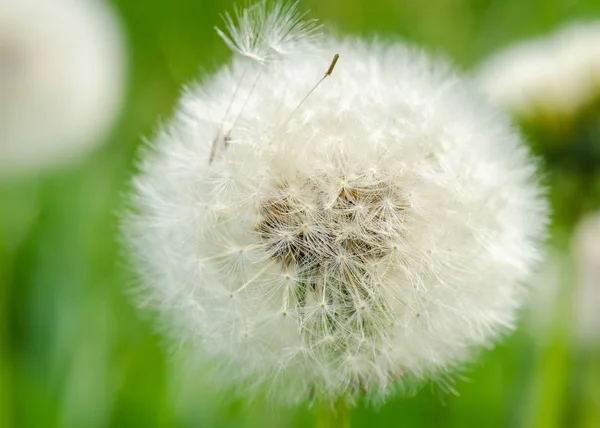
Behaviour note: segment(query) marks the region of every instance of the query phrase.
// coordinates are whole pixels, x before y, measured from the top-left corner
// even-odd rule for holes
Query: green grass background
[[[154,332],[152,321],[135,309],[127,295],[129,276],[116,238],[123,193],[134,170],[133,159],[143,137],[152,137],[160,122],[168,120],[183,84],[218,68],[231,56],[212,28],[221,23],[220,14],[233,8],[230,0],[114,0],[127,34],[129,49],[129,85],[123,113],[104,145],[80,164],[32,178],[0,183],[0,427],[260,427],[311,426],[314,422],[314,409],[283,409],[259,402],[252,405],[233,400],[201,374],[178,376],[177,361],[169,357],[169,346]],[[394,399],[376,410],[360,405],[351,411],[354,427],[600,427],[600,368],[598,354],[580,351],[572,345],[569,306],[559,306],[549,329],[534,336],[523,324],[517,333],[506,338],[458,377],[454,385],[460,395],[444,394],[426,388],[415,397]],[[449,58],[465,71],[490,52],[518,39],[543,33],[570,19],[600,17],[600,0],[301,0],[300,8],[344,33],[403,38]]]

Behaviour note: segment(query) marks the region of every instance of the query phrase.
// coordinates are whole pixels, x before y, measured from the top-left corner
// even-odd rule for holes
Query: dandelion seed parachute
[[[0,175],[20,175],[67,163],[88,153],[95,147],[117,115],[123,94],[125,63],[122,32],[112,10],[101,0],[15,0],[0,2]]]
[[[297,52],[311,45],[320,37],[320,27],[315,19],[302,19],[307,15],[297,11],[297,3],[282,3],[278,2],[270,3],[266,0],[263,0],[244,10],[236,9],[235,18],[227,13],[224,18],[228,35],[216,26],[215,30],[231,50],[250,59],[261,62],[272,60],[290,53]]]
[[[547,207],[535,178],[536,169],[520,139],[504,117],[477,97],[447,66],[403,45],[327,36],[305,40],[310,49],[291,50],[274,61],[252,60],[242,54],[205,82],[185,92],[173,119],[142,155],[139,174],[134,178],[133,209],[123,226],[142,280],[143,301],[157,310],[172,339],[192,345],[197,360],[213,364],[221,385],[238,385],[250,395],[264,389],[276,400],[297,403],[310,397],[327,402],[341,397],[352,399],[365,391],[376,400],[393,393],[397,381],[423,381],[444,376],[446,372],[471,358],[474,349],[491,345],[500,333],[512,328],[545,231]],[[299,103],[326,71],[335,52],[340,58],[334,72],[298,107]],[[219,149],[209,163],[215,138],[221,139]],[[269,34],[253,34],[267,41]]]

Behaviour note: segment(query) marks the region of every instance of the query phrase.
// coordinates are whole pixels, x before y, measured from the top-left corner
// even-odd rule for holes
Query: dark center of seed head
[[[332,201],[331,194],[324,191],[312,180],[306,178],[300,192],[290,192],[289,185],[285,182],[280,183],[274,195],[263,200],[260,206],[260,220],[256,227],[262,238],[272,259],[279,261],[284,269],[293,264],[305,271],[322,270],[324,265],[335,260],[342,261],[350,259],[357,265],[379,259],[390,253],[397,245],[391,247],[386,242],[395,225],[389,223],[390,201],[393,201],[390,208],[398,215],[405,209],[405,205],[395,189],[383,183],[361,185],[346,181]]]

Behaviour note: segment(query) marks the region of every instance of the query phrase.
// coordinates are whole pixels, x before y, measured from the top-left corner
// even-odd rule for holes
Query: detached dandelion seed
[[[211,363],[221,385],[234,385],[250,396],[263,390],[274,400],[292,403],[313,399],[322,403],[350,400],[364,394],[376,401],[395,393],[397,385],[435,380],[445,384],[448,372],[471,358],[475,349],[491,345],[498,335],[514,326],[515,315],[540,254],[547,221],[547,206],[535,176],[536,168],[520,138],[506,118],[470,91],[448,66],[404,45],[319,35],[313,21],[302,21],[294,6],[262,3],[237,13],[238,23],[227,17],[229,37],[220,32],[235,55],[231,64],[183,96],[174,118],[141,156],[141,172],[135,177],[131,211],[123,226],[142,280],[142,295],[155,307],[174,340],[189,343],[197,360]],[[229,140],[214,151],[214,139],[225,131]]]

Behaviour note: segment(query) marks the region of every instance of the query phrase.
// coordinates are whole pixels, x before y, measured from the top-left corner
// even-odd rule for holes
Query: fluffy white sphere
[[[125,66],[122,32],[112,11],[103,1],[96,0],[0,0],[0,176],[25,173],[67,162],[88,153],[98,143],[118,112],[123,93]]]
[[[483,92],[496,104],[519,115],[544,114],[553,116],[560,115],[570,115],[580,107],[600,96],[600,22],[571,23],[560,28],[550,35],[518,43],[495,54],[483,62],[476,73],[476,77]]]
[[[402,45],[328,37],[312,42],[310,49],[260,64],[242,57],[185,93],[174,118],[142,156],[141,170],[134,182],[133,211],[124,227],[141,275],[147,303],[158,310],[175,340],[194,344],[198,360],[219,366],[219,384],[242,383],[249,395],[265,386],[276,400],[295,402],[313,397],[326,402],[366,391],[380,398],[392,392],[395,381],[432,379],[470,358],[474,349],[488,345],[502,332],[512,328],[545,231],[547,208],[533,174],[536,170],[525,147],[506,119],[481,101],[446,66]],[[299,104],[326,70],[336,52],[340,59],[334,71],[303,103]]]

